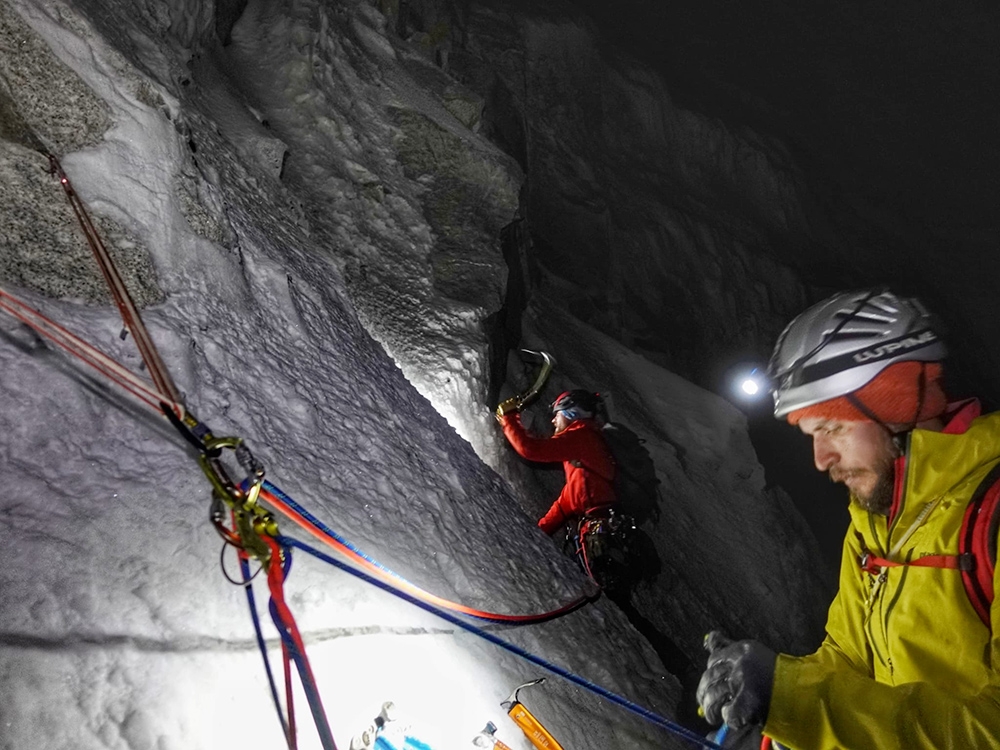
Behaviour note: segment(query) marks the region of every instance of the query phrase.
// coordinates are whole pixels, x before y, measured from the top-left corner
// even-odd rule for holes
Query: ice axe
[[[522,357],[530,361],[534,361],[541,364],[537,377],[531,387],[526,391],[518,396],[522,407],[534,400],[539,394],[556,364],[555,358],[547,352],[539,350],[538,351],[523,349],[521,351]]]
[[[543,677],[517,686],[508,698],[500,704],[529,740],[536,749],[543,750],[563,750],[563,748],[528,709],[518,700],[518,694],[521,689],[543,683],[546,679]]]
[[[539,372],[530,388],[523,392],[505,400],[497,407],[496,414],[498,418],[512,411],[518,411],[531,402],[537,397],[544,386],[556,363],[555,358],[547,352],[539,350],[520,349],[520,353],[525,360],[535,362],[540,364]]]

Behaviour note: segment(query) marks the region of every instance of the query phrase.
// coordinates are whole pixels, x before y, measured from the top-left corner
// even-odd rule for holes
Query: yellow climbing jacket
[[[973,493],[1000,458],[1000,412],[974,419],[961,434],[913,430],[903,466],[901,495],[892,520],[851,505],[852,522],[845,539],[838,593],[828,613],[827,638],[816,653],[803,657],[779,656],[765,734],[796,750],[852,749],[951,750],[1000,747],[1000,596],[991,605],[992,633],[979,617],[966,592],[958,569],[907,565],[868,572],[859,564],[865,553],[905,563],[925,556],[957,556],[964,513]],[[1000,593],[1000,565],[993,586]]]

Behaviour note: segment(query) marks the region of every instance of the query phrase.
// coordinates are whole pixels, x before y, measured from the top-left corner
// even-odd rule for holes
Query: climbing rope
[[[223,540],[238,549],[253,622],[264,657],[272,695],[290,750],[296,750],[296,735],[289,661],[295,662],[324,750],[336,750],[300,633],[283,596],[284,573],[283,563],[290,565],[290,556],[285,560],[272,538],[279,532],[272,515],[257,503],[265,471],[239,437],[217,437],[186,408],[112,260],[83,204],[55,156],[48,154],[52,174],[59,179],[115,301],[127,331],[131,332],[153,383],[152,387],[141,378],[4,290],[0,290],[0,307],[61,348],[97,370],[150,407],[160,411],[198,451],[199,464],[213,488],[210,519]],[[271,597],[269,609],[282,640],[285,669],[287,720],[281,710],[253,600],[247,560],[252,555],[265,567]],[[231,478],[221,458],[225,450],[231,450],[249,480],[242,486]],[[228,528],[224,522],[226,505],[230,510],[233,529]]]
[[[299,549],[331,565],[443,619],[459,628],[478,636],[564,679],[615,704],[680,737],[702,747],[721,750],[721,746],[686,728],[592,682],[472,624],[465,621],[445,610],[397,588],[392,585],[308,545],[292,537],[278,536],[274,542],[281,546]]]
[[[267,651],[266,642],[264,638],[253,592],[252,582],[247,555],[240,550],[238,551],[240,567],[243,578],[243,585],[247,598],[258,647],[261,653],[273,703],[285,737],[289,739],[289,744],[291,747],[291,736],[289,732],[289,725],[281,705],[273,673]],[[288,676],[286,672],[286,693],[288,686]]]
[[[271,552],[267,570],[268,575],[267,579],[271,597],[269,605],[273,621],[281,636],[285,652],[286,665],[289,655],[295,664],[322,743],[325,750],[337,750],[332,736],[314,675],[307,657],[304,643],[293,616],[284,598],[284,581],[291,564],[290,550],[281,550],[274,538],[265,535],[264,540]],[[294,729],[290,728],[291,747],[294,747]],[[291,695],[288,673],[286,668],[286,687]]]
[[[381,565],[349,543],[263,478],[265,471],[239,437],[217,437],[186,408],[114,264],[83,204],[55,156],[48,154],[52,174],[59,179],[111,291],[127,331],[131,332],[153,382],[152,386],[108,356],[4,290],[0,288],[0,310],[6,311],[60,348],[90,366],[153,409],[161,412],[198,452],[198,462],[212,487],[211,521],[226,544],[236,547],[257,639],[264,661],[273,701],[290,750],[296,750],[296,730],[292,698],[291,663],[295,663],[324,750],[337,750],[302,638],[284,596],[284,585],[291,563],[291,548],[298,548],[537,665],[689,741],[714,750],[720,746],[651,711],[456,617],[453,612],[493,622],[523,624],[544,621],[573,611],[594,597],[585,595],[553,611],[534,615],[509,615],[481,611],[430,594]],[[257,558],[266,571],[270,595],[269,612],[281,638],[286,692],[287,719],[282,709],[253,597],[248,558]],[[260,499],[363,569],[355,568],[293,538],[280,535],[273,514],[259,504]],[[234,481],[220,457],[230,449],[247,478],[240,482]],[[224,523],[227,506],[232,520],[232,529]]]
[[[238,438],[215,438],[178,402],[170,402],[141,378],[105,354],[0,287],[0,307],[47,339],[114,382],[150,407],[163,414],[199,452],[199,462],[220,496],[229,498],[237,489],[211,454],[229,448],[239,451],[246,450]],[[515,615],[487,612],[444,599],[421,589],[377,562],[327,526],[274,485],[266,481],[254,488],[248,484],[249,492],[260,492],[264,501],[287,518],[337,551],[351,558],[377,575],[388,577],[414,594],[447,609],[489,621],[527,624],[546,621],[568,614],[596,598],[599,592],[583,595],[553,610],[537,614]],[[223,507],[217,505],[211,517],[222,539],[238,547],[240,536],[230,531],[221,523]],[[254,499],[248,503],[251,507],[257,503]],[[237,497],[237,502],[244,504],[245,500]]]
[[[517,615],[488,612],[457,603],[432,594],[416,586],[376,561],[335,532],[274,485],[265,480],[261,488],[260,499],[275,510],[376,577],[406,591],[412,596],[445,609],[487,621],[515,624],[532,624],[558,618],[575,610],[597,597],[599,590],[594,594],[582,596],[553,610],[537,614]]]
[[[184,413],[184,408],[179,402],[158,391],[143,379],[100,351],[7,291],[0,287],[0,308],[29,327],[41,336],[94,369],[147,405],[158,411],[162,411],[161,405],[165,404],[180,418]]]

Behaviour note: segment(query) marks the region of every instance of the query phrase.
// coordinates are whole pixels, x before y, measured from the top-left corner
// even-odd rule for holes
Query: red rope
[[[487,612],[445,599],[426,591],[373,563],[324,531],[280,499],[265,486],[260,493],[261,500],[306,531],[380,580],[421,600],[454,612],[492,621],[526,624],[552,619],[574,610],[589,601],[592,597],[582,596],[552,611],[539,614],[515,615]]]
[[[289,653],[285,644],[282,639],[282,650],[286,696],[286,714],[288,718],[287,723],[281,712],[277,694],[273,693],[274,701],[286,734],[286,742],[289,750],[297,750],[297,745]],[[228,536],[232,539],[241,563],[250,560],[250,556],[242,546],[240,538],[235,531],[228,529],[221,522],[217,522],[216,526],[224,537]],[[265,661],[265,667],[268,677],[271,681],[272,693],[274,689],[274,685],[267,659],[266,651],[261,640],[262,655]],[[230,516],[231,522],[236,528],[236,517],[235,510],[230,509]],[[247,578],[243,583],[249,589],[252,584],[252,578]]]
[[[330,739],[328,745],[337,750],[329,733],[329,726],[318,690],[316,680],[307,656],[304,643],[293,616],[285,601],[283,592],[284,576],[282,568],[280,547],[272,537],[266,535],[261,538],[268,547],[271,554],[267,567],[267,579],[272,601],[281,623],[292,642],[292,646],[297,653],[296,663],[312,710],[314,720],[326,747],[326,738]],[[290,735],[293,715],[289,707]]]

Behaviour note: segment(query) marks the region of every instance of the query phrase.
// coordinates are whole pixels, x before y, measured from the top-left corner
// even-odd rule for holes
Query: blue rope
[[[310,513],[293,499],[276,486],[265,480],[262,487],[307,520],[310,524],[366,561],[402,584],[416,588],[421,588],[414,584],[382,564],[364,552]],[[467,616],[486,621],[507,624],[511,624],[511,620],[484,612],[477,614],[469,612]],[[539,622],[566,614],[574,610],[565,608],[552,613],[536,617],[530,622]],[[249,480],[244,480],[240,487],[246,491],[249,486]],[[581,598],[573,609],[586,603],[587,599]],[[527,620],[522,622],[527,625]]]
[[[284,737],[288,738],[288,724],[281,706],[276,684],[267,654],[266,644],[262,631],[260,620],[258,615],[250,577],[249,566],[247,561],[240,555],[239,560],[249,607],[258,644],[264,664],[271,694],[283,732]]]
[[[269,612],[282,640],[296,666],[324,750],[337,750],[330,728],[327,722],[320,698],[318,688],[310,677],[310,673],[303,657],[281,619],[272,597],[269,602]],[[286,581],[291,568],[292,560],[291,550],[286,547],[283,565],[283,575]]]
[[[379,569],[411,585],[400,576],[384,566],[354,545],[345,538],[333,530],[300,505],[292,498],[266,479],[261,486],[305,518],[312,524],[329,536],[349,549]]]
[[[333,530],[321,520],[314,516],[278,487],[265,480],[261,486],[302,516],[317,528],[330,537],[350,550],[375,567],[407,585],[413,586],[415,585],[379,562],[360,549],[344,537]]]
[[[326,562],[447,621],[579,686],[604,698],[681,737],[706,748],[722,750],[721,746],[684,727],[598,685],[500,638],[447,612],[395,588],[391,585],[307,545],[292,537],[280,536],[275,539],[281,546],[298,548]]]

